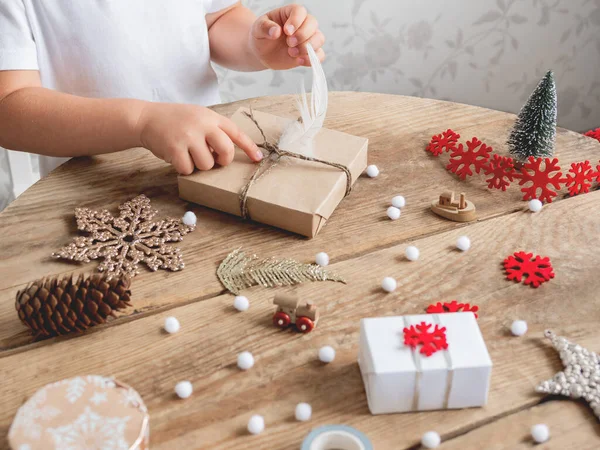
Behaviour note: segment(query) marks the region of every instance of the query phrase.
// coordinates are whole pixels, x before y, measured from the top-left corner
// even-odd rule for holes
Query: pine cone
[[[36,339],[41,339],[76,332],[82,332],[92,326],[105,323],[110,316],[115,316],[114,312],[130,306],[130,278],[126,275],[108,280],[108,274],[94,274],[86,278],[81,274],[75,281],[72,275],[60,279],[56,278],[38,280],[17,293],[15,306],[21,321],[30,328]]]

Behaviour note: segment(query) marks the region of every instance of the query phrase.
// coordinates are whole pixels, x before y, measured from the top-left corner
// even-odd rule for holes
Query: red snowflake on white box
[[[437,302],[439,303],[429,305],[425,311],[429,314],[435,314],[457,312],[473,312],[476,318],[478,317],[477,312],[480,308],[476,305],[472,305],[472,306],[468,303],[458,303],[455,299],[449,303],[445,302],[446,303]]]
[[[448,344],[446,338],[446,327],[440,327],[436,324],[432,331],[429,329],[435,325],[424,322],[419,323],[421,324],[413,325],[403,330],[404,336],[404,344],[414,349],[421,345],[420,352],[428,357],[440,350],[444,350],[448,348]]]
[[[520,178],[519,185],[522,186],[530,182],[532,184],[521,189],[524,194],[523,200],[539,199],[540,201],[550,203],[560,189],[563,180],[557,158],[552,159],[548,158],[538,158],[530,157],[527,163],[524,164],[518,177]],[[544,168],[540,167],[544,161]],[[538,196],[538,190],[540,191]]]
[[[572,196],[583,193],[588,193],[591,187],[593,182],[600,174],[596,173],[588,160],[583,162],[572,163],[566,178],[566,186],[568,187],[569,193]]]
[[[492,148],[483,143],[474,136],[471,141],[467,141],[467,150],[465,151],[462,143],[452,150],[449,163],[446,168],[457,175],[460,179],[464,180],[468,176],[474,175],[471,166],[472,166],[476,173],[480,173],[481,170],[485,168],[489,159]]]
[[[535,288],[539,287],[543,283],[552,279],[555,275],[549,258],[537,255],[534,257],[532,253],[527,253],[523,251],[519,251],[508,257],[504,261],[504,267],[507,275],[507,279],[521,282],[524,278],[524,284],[528,284]]]
[[[484,167],[484,175],[492,175],[490,178],[486,179],[489,188],[500,189],[505,192],[507,188],[514,179],[515,169],[513,159],[509,157],[506,157],[494,154],[488,165]]]
[[[449,129],[441,134],[435,135],[432,137],[430,142],[426,148],[426,150],[433,154],[434,156],[438,156],[445,151],[447,152],[456,148],[456,143],[461,136],[450,129]]]

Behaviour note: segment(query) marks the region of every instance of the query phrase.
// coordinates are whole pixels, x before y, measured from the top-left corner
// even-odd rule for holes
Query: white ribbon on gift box
[[[410,348],[411,353],[416,369],[416,373],[415,388],[413,396],[413,400],[412,411],[418,411],[422,369],[421,364],[421,356],[420,349],[414,348]],[[447,409],[451,391],[454,371],[450,352],[447,350],[438,350],[443,352],[444,357],[447,366],[448,372],[446,380],[446,387],[444,396],[443,409]],[[433,320],[433,325],[442,325],[438,314],[432,314],[431,316]],[[407,319],[408,316],[403,316],[403,320],[405,328],[409,328],[413,325]]]

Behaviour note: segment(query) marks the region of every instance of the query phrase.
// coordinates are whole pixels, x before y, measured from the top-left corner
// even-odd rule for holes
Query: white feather
[[[312,156],[313,152],[313,141],[315,136],[323,126],[326,115],[328,103],[328,90],[326,77],[319,59],[311,45],[307,43],[307,48],[309,59],[311,63],[313,77],[311,99],[309,108],[307,97],[304,86],[302,81],[300,97],[297,102],[297,105],[302,121],[295,121],[285,128],[281,136],[278,144],[281,149],[292,151],[303,154],[307,156]]]

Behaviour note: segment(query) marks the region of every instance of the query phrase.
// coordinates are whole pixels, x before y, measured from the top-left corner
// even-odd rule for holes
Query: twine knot
[[[345,173],[346,177],[346,186],[345,197],[350,193],[352,186],[352,178],[349,168],[341,164],[327,161],[292,152],[280,149],[278,145],[273,143],[269,142],[262,128],[254,117],[252,108],[249,113],[244,111],[245,115],[250,118],[260,132],[263,138],[263,142],[257,145],[267,153],[258,165],[257,168],[250,179],[240,192],[239,197],[241,217],[248,220],[250,217],[247,205],[248,193],[251,187],[260,179],[276,166],[282,157],[289,157],[307,161],[315,162],[337,168]]]

